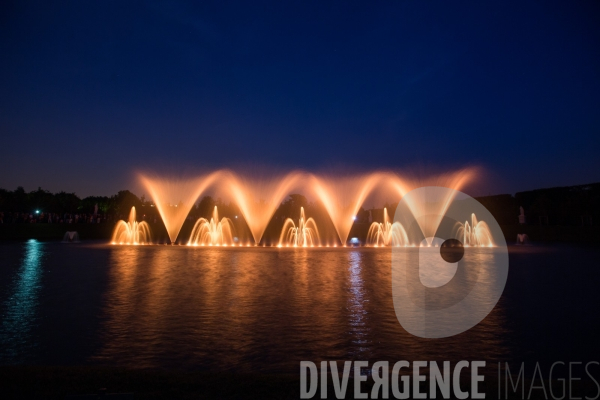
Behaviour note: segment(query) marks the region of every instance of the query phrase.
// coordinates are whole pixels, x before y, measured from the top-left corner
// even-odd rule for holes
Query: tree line
[[[592,225],[600,221],[600,183],[542,189],[520,192],[514,195],[508,194],[481,197],[477,198],[492,214],[501,225],[517,225],[521,206],[524,210],[527,224],[542,225]],[[27,193],[21,186],[13,191],[0,188],[0,212],[25,213],[33,213],[37,211],[44,213],[72,213],[93,214],[97,205],[99,214],[125,218],[134,205],[138,211],[138,215],[150,219],[159,217],[154,203],[143,196],[139,197],[128,190],[122,190],[111,196],[89,196],[81,199],[74,193],[61,192],[53,193],[41,188]],[[309,202],[305,196],[298,194],[290,194],[275,211],[273,221],[279,221],[287,218],[298,219],[300,207],[304,207],[307,217],[311,216],[317,219],[327,219],[325,210],[320,202]],[[191,207],[189,218],[210,218],[214,207],[218,207],[220,217],[234,218],[242,215],[237,204],[209,196],[205,196]],[[367,222],[370,213],[361,208],[356,215],[357,222]],[[373,220],[379,220],[379,212],[372,212]],[[387,205],[391,216],[396,204]]]

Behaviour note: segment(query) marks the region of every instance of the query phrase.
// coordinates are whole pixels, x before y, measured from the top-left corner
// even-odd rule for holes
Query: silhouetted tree
[[[142,204],[139,198],[134,194],[128,190],[122,190],[115,195],[110,197],[110,209],[112,210],[122,217],[126,216],[130,212],[131,208],[135,206],[137,211],[141,211]]]

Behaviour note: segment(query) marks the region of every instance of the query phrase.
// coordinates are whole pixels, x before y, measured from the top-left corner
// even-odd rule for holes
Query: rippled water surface
[[[103,244],[76,244],[32,242],[0,244],[0,364],[100,364],[116,366],[297,373],[299,360],[459,360],[518,361],[591,360],[600,358],[597,342],[600,329],[598,313],[600,301],[599,249],[567,246],[511,248],[508,283],[497,306],[479,325],[464,333],[445,339],[420,339],[409,334],[397,323],[392,300],[391,277],[391,250],[366,248],[355,249],[191,248],[180,246],[111,246]]]

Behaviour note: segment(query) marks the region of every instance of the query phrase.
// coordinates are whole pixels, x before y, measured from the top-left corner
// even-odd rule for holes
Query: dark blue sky
[[[449,169],[479,164],[488,172],[480,190],[488,194],[600,181],[600,3],[596,1],[568,2],[375,2],[194,2],[187,4],[116,2],[26,2],[2,3],[0,14],[1,87],[0,106],[1,157],[0,162],[0,187],[74,191],[80,195],[108,195],[133,185],[133,172],[140,169],[175,171],[259,164],[283,169],[302,168],[314,171],[343,166],[362,169],[393,168]]]

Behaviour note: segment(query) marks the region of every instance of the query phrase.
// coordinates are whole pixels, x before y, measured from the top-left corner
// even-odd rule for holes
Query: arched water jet
[[[460,190],[475,176],[476,170],[472,168],[450,173],[444,174],[422,180],[414,180],[409,182],[397,183],[392,183],[400,196],[405,199],[405,202],[416,221],[424,237],[428,239],[428,244],[431,245],[430,239],[434,237],[443,218],[456,195],[456,191]],[[453,189],[452,191],[444,190],[440,190],[440,187]],[[412,192],[413,188],[421,188],[420,190]],[[404,197],[410,191],[410,196]],[[403,216],[399,216],[401,220]]]
[[[139,222],[136,221],[136,212],[135,207],[132,207],[127,222],[122,220],[118,221],[114,229],[111,241],[112,244],[130,244],[134,245],[150,243],[151,239],[150,227],[145,221]]]
[[[300,216],[297,227],[291,218],[287,218],[284,223],[280,236],[278,247],[282,247],[284,245],[290,245],[296,247],[312,247],[320,244],[320,239],[318,230],[315,222],[313,218],[305,218],[304,208],[301,207],[300,212]]]
[[[384,246],[405,247],[410,245],[407,234],[403,226],[398,222],[391,223],[388,215],[387,208],[384,208],[384,219],[382,223],[373,222],[367,234],[367,244],[375,247]]]
[[[178,235],[185,220],[196,200],[204,190],[214,182],[221,173],[220,170],[198,178],[186,179],[150,178],[140,174],[139,178],[143,185],[148,191],[156,206],[166,227],[171,243],[175,243]]]
[[[295,171],[283,176],[277,176],[261,179],[252,179],[245,176],[241,176],[228,172],[225,177],[228,193],[233,197],[234,201],[240,209],[251,232],[256,245],[260,242],[264,232],[274,212],[284,199],[300,182],[304,175],[300,172]]]
[[[494,243],[490,229],[485,221],[478,221],[474,212],[471,216],[471,224],[468,220],[463,224],[457,222],[455,237],[461,241],[465,247],[493,247]]]
[[[230,219],[225,217],[219,221],[219,218],[217,206],[215,206],[210,221],[204,218],[199,218],[193,227],[188,246],[207,245],[225,246],[229,245],[233,245],[233,225]]]
[[[312,182],[310,186],[324,206],[328,213],[333,223],[339,238],[343,245],[346,243],[350,230],[352,227],[356,214],[368,196],[376,189],[381,189],[383,180],[399,187],[405,184],[403,180],[394,174],[382,172],[376,172],[370,174],[342,177],[320,178],[313,175],[311,178]]]
[[[424,181],[410,181],[388,172],[376,172],[369,174],[342,177],[336,176],[318,177],[297,172],[276,176],[271,175],[265,179],[256,176],[238,175],[230,171],[217,171],[196,179],[179,180],[167,179],[151,179],[144,176],[139,177],[154,201],[167,229],[171,242],[174,242],[194,202],[212,184],[216,191],[230,197],[239,208],[248,226],[256,244],[260,242],[266,228],[276,209],[287,195],[301,186],[317,197],[321,201],[331,220],[341,243],[345,245],[356,214],[367,198],[384,190],[392,192],[392,201],[399,200],[413,188],[421,186],[445,186],[459,190],[472,174],[472,170],[465,170]],[[408,213],[416,214],[419,228],[425,237],[433,237],[452,198],[433,199],[426,196],[422,199],[413,199],[409,204]]]

